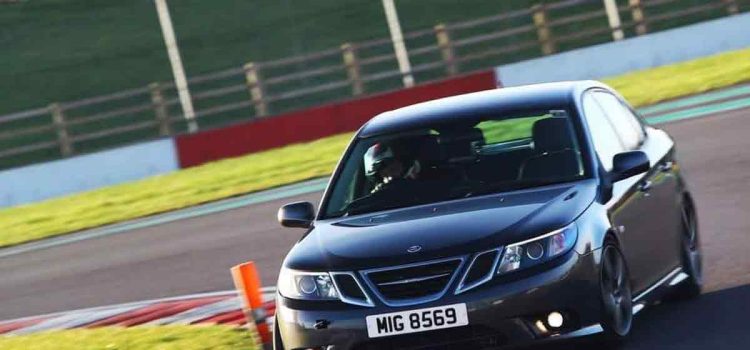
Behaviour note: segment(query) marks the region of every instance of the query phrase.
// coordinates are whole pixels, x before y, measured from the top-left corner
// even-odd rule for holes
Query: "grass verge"
[[[750,81],[750,49],[744,49],[720,54],[686,62],[635,72],[603,80],[609,85],[620,92],[630,103],[637,107],[644,106],[679,97],[695,94]]]
[[[9,350],[116,350],[156,350],[241,349],[258,349],[252,336],[247,330],[228,326],[171,326],[122,328],[118,327],[107,327],[92,329],[79,329],[44,332],[18,336],[0,336],[0,349]]]
[[[219,161],[201,166],[125,184],[95,190],[0,211],[0,246],[7,246],[116,222],[132,219],[304,180],[329,175],[352,133],[333,136],[305,144],[298,144],[236,158]],[[636,72],[605,80],[637,107],[673,98],[702,92],[750,80],[750,48],[673,65]]]

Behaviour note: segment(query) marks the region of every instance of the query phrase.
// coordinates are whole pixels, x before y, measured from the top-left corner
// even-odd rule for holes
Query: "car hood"
[[[444,257],[457,256],[486,250],[531,238],[564,226],[571,222],[585,210],[596,197],[596,183],[593,179],[579,182],[450,201],[369,214],[320,221],[316,221],[313,228],[295,245],[285,259],[284,266],[294,269],[312,271],[354,270],[415,262]],[[410,248],[419,246],[417,252],[406,252]]]

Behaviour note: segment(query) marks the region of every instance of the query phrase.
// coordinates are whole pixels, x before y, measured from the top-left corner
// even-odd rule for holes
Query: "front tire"
[[[688,278],[677,287],[674,294],[677,299],[685,299],[694,298],[700,295],[702,290],[703,284],[702,257],[700,246],[697,218],[692,205],[686,204],[683,210],[683,233],[681,241],[681,252],[683,272],[687,274]]]
[[[278,318],[276,318],[274,324],[273,338],[273,342],[272,346],[273,350],[284,350],[284,346],[281,337],[278,324]]]
[[[633,320],[632,295],[628,269],[625,260],[618,247],[609,239],[603,247],[600,277],[600,286],[602,309],[602,327],[604,331],[604,336],[607,341],[619,342],[626,338],[631,331]]]

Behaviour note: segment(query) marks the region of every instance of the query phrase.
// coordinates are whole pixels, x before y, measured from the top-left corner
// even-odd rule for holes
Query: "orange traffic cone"
[[[261,290],[261,280],[254,264],[252,261],[232,267],[231,271],[235,286],[241,296],[243,303],[243,312],[247,320],[248,327],[254,327],[260,337],[265,349],[270,347],[271,341],[271,334],[266,322],[267,316],[266,309],[263,304],[263,300]]]

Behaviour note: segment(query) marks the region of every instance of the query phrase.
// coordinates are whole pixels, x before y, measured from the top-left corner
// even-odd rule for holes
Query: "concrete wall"
[[[647,35],[575,50],[554,55],[506,65],[498,67],[496,77],[505,86],[515,86],[534,83],[557,81],[587,79],[598,79],[634,71],[689,60],[718,53],[750,47],[750,13],[746,13]]]
[[[0,171],[0,208],[38,201],[54,197],[140,179],[177,170],[178,164],[173,139],[164,139],[60,160]]]

